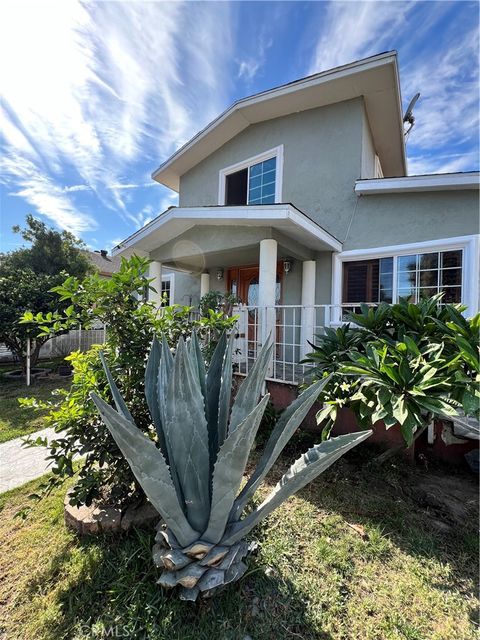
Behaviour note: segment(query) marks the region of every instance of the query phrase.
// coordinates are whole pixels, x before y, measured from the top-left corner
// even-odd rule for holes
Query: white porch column
[[[150,290],[149,293],[149,300],[155,304],[158,309],[161,305],[162,295],[162,264],[157,261],[152,261],[149,266],[149,278],[153,279],[150,284],[156,291],[154,292]]]
[[[208,273],[202,273],[200,277],[200,299],[205,295],[210,292],[210,274]]]
[[[316,267],[316,262],[312,260],[303,262],[302,271],[302,283],[301,302],[302,306],[301,325],[300,355],[303,359],[307,353],[311,351],[311,347],[309,346],[307,341],[312,342],[314,338],[315,324],[315,311],[314,307],[315,301],[315,289]]]
[[[265,239],[260,241],[259,274],[259,289],[260,323],[261,329],[260,334],[262,345],[270,337],[275,340],[276,315],[275,310],[276,277],[277,265],[277,241],[273,239]],[[273,360],[269,368],[269,375],[272,375],[273,365]]]

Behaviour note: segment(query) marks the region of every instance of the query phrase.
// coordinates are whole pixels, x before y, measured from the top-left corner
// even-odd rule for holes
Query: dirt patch
[[[446,475],[435,473],[423,477],[419,477],[417,483],[411,490],[411,498],[421,506],[429,508],[441,520],[453,525],[464,525],[466,521],[478,512],[478,484],[474,479],[463,475]]]

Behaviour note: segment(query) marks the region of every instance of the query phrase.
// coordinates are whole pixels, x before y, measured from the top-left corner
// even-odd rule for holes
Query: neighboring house
[[[259,346],[271,332],[276,337],[277,350],[270,374],[273,379],[292,382],[299,377],[298,361],[309,348],[307,343],[323,327],[341,322],[345,307],[352,308],[361,303],[395,302],[401,295],[415,300],[444,290],[446,301],[465,303],[471,315],[479,309],[479,173],[408,176],[396,52],[389,52],[290,83],[236,102],[174,154],[153,173],[153,179],[179,193],[179,206],[167,210],[114,248],[113,255],[147,255],[152,259],[151,274],[159,284],[163,272],[174,269],[175,303],[190,298],[193,302],[210,290],[233,291],[242,302],[239,327],[239,364],[246,368]]]
[[[109,256],[107,250],[97,250],[93,251],[89,250],[85,250],[84,252],[89,261],[92,263],[102,277],[109,278],[116,272],[119,270],[121,263],[121,256]]]

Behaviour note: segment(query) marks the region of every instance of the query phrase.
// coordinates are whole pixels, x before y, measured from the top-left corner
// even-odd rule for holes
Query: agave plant
[[[222,334],[207,370],[195,333],[187,344],[180,338],[174,357],[165,340],[153,342],[145,373],[145,394],[157,435],[156,441],[137,428],[102,356],[102,360],[117,411],[92,392],[92,397],[104,421],[150,501],[162,517],[164,523],[159,525],[153,550],[154,563],[163,570],[158,582],[163,588],[180,587],[180,598],[194,601],[200,593],[206,598],[223,586],[240,578],[247,568],[243,560],[251,547],[244,539],[255,526],[285,500],[312,480],[350,449],[367,438],[371,431],[344,435],[314,446],[294,463],[263,502],[243,517],[245,508],[286,444],[313,405],[326,381],[321,381],[309,387],[283,412],[272,432],[257,466],[247,483],[240,489],[248,457],[269,398],[268,394],[259,400],[274,345],[265,344],[249,375],[243,381],[232,404],[232,361],[233,339]]]

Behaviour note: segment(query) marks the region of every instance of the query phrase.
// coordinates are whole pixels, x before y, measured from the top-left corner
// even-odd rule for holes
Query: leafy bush
[[[404,299],[393,305],[381,304],[374,308],[362,305],[361,312],[349,316],[350,323],[335,330],[326,329],[324,335],[318,336],[313,352],[303,361],[314,365],[309,377],[310,383],[332,373],[330,380],[319,397],[324,406],[317,415],[317,421],[324,424],[324,438],[328,436],[342,407],[351,408],[361,426],[368,427],[382,419],[387,428],[399,423],[406,444],[410,445],[434,417],[447,418],[455,417],[460,418],[462,413],[479,418],[480,395],[478,384],[480,380],[479,353],[480,315],[468,320],[462,313],[466,309],[460,305],[441,304],[441,294],[413,305]]]
[[[61,301],[68,305],[64,311],[45,314],[25,313],[22,321],[36,326],[41,335],[52,335],[80,326],[87,328],[99,322],[107,326],[106,344],[102,347],[109,366],[114,375],[137,426],[147,434],[151,429],[151,417],[144,397],[144,373],[146,360],[155,335],[163,335],[172,348],[179,339],[195,330],[207,349],[207,340],[213,331],[229,329],[236,320],[229,318],[199,318],[193,308],[175,305],[158,309],[151,303],[144,301],[144,290],[151,284],[147,275],[149,260],[134,256],[128,260],[123,260],[119,271],[107,280],[94,273],[82,281],[76,278],[69,278],[54,290]],[[73,368],[72,388],[65,393],[60,405],[44,403],[42,407],[51,409],[46,423],[55,429],[56,438],[48,444],[54,475],[42,489],[47,493],[56,485],[73,474],[73,461],[76,456],[81,456],[79,478],[71,494],[72,504],[89,504],[96,499],[121,501],[134,499],[136,493],[140,498],[143,493],[111,436],[100,420],[90,397],[92,390],[107,401],[111,399],[106,377],[98,357],[98,345],[85,353],[74,352],[67,358]],[[38,405],[34,400],[26,400],[23,404]],[[34,444],[47,444],[40,439]]]

